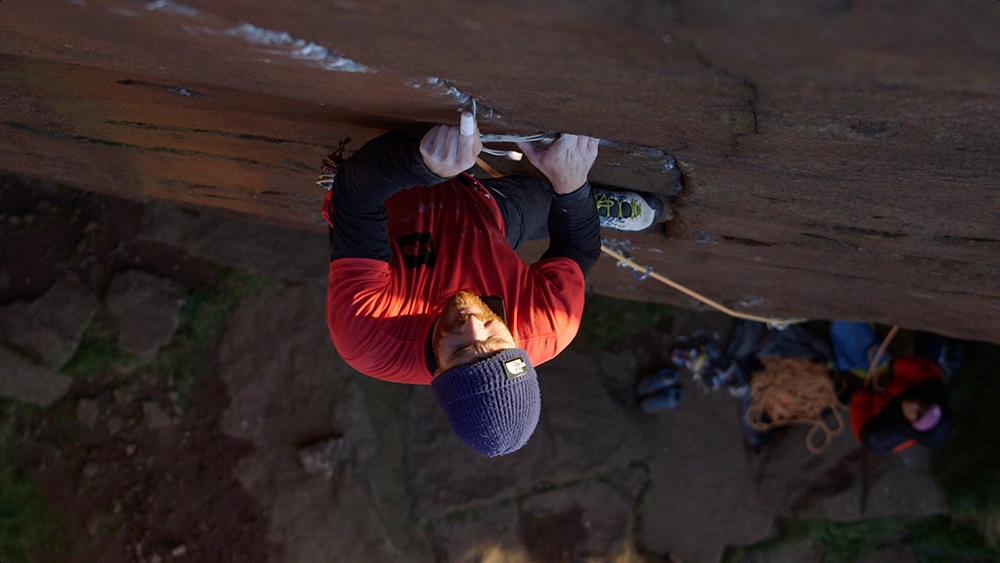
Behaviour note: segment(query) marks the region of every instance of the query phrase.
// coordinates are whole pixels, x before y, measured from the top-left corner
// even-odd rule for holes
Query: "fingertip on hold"
[[[463,112],[461,116],[460,125],[460,133],[464,136],[472,136],[475,130],[475,117],[469,112]]]

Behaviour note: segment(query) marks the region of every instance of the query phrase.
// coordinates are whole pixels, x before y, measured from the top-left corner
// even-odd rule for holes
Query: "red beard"
[[[451,297],[445,304],[439,317],[435,334],[444,331],[453,330],[465,323],[471,315],[485,323],[492,320],[503,322],[501,318],[478,296],[465,291],[460,291]],[[463,309],[479,309],[474,312],[462,312]]]

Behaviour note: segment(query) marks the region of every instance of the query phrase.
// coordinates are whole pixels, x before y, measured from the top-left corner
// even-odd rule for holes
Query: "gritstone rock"
[[[50,369],[37,365],[4,347],[0,347],[0,396],[40,405],[47,406],[67,393],[73,380],[68,376],[57,373]]]
[[[30,303],[17,303],[0,308],[0,327],[9,343],[36,355],[38,360],[45,366],[57,370],[64,366],[72,357],[78,346],[83,333],[99,307],[99,302],[95,294],[75,276],[67,276],[58,282],[41,297]]]
[[[540,555],[553,547],[543,545],[552,541],[552,533],[561,531],[564,537],[559,539],[564,550],[582,557],[583,554],[596,553],[611,556],[622,552],[627,544],[632,524],[632,499],[627,499],[604,483],[590,481],[527,497],[522,503],[521,534],[524,539],[534,538],[534,542],[526,541],[528,549]],[[556,557],[562,553],[553,553]]]
[[[322,474],[328,479],[333,478],[343,445],[343,437],[333,437],[299,449],[300,461],[308,474]]]
[[[153,429],[167,428],[172,426],[172,421],[169,415],[156,403],[152,401],[147,401],[142,404],[144,419],[148,428]]]
[[[79,401],[77,408],[77,418],[81,424],[89,430],[93,430],[99,415],[99,406],[96,400],[83,399]]]
[[[280,279],[327,278],[327,264],[323,259],[327,245],[325,233],[291,230],[270,225],[239,221],[207,213],[197,213],[171,205],[151,204],[143,218],[143,229],[137,238],[160,242],[182,249],[191,256],[202,258],[230,267],[242,269]],[[307,249],[301,252],[287,252],[288,248]]]
[[[138,357],[143,361],[151,361],[162,347],[169,343],[180,323],[180,308],[184,301],[185,290],[173,281],[135,270],[118,274],[113,280],[106,299],[106,307],[118,329],[118,346],[124,351]]]

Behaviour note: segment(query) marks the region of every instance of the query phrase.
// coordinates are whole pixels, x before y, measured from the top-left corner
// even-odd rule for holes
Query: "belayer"
[[[884,371],[888,379],[883,389],[859,388],[850,397],[850,419],[853,432],[862,445],[877,453],[899,452],[917,443],[932,448],[940,448],[953,430],[954,422],[947,386],[944,380],[941,367],[923,354],[909,357],[896,357],[879,363],[874,369]],[[835,367],[844,372],[863,374],[869,371],[878,342],[871,327],[864,323],[833,321],[830,327],[830,335],[833,346]]]

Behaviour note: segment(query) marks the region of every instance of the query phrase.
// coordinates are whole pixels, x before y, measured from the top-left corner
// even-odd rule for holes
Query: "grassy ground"
[[[180,312],[181,322],[177,332],[169,345],[161,350],[152,364],[140,368],[166,380],[178,393],[182,401],[198,379],[206,374],[212,364],[203,357],[214,345],[226,320],[242,298],[260,290],[266,282],[263,278],[234,270],[227,270],[222,273],[214,284],[188,296]],[[123,367],[136,366],[138,360],[119,350],[114,343],[107,318],[99,313],[86,332],[74,358],[61,371],[78,378],[92,379],[101,375],[114,366]]]
[[[998,561],[1000,551],[986,545],[983,538],[974,527],[945,516],[918,518],[897,516],[842,523],[817,520],[782,522],[777,534],[752,546],[729,549],[723,559],[724,563],[740,563],[746,561],[766,561],[769,555],[788,545],[805,545],[822,553],[822,563],[854,563],[861,557],[878,549],[894,545],[909,545],[919,563],[989,563]]]
[[[206,361],[205,354],[216,344],[226,320],[232,314],[240,300],[261,290],[267,282],[263,278],[238,271],[230,270],[223,274],[215,284],[190,296],[181,309],[181,325],[172,343],[159,354],[152,367],[154,373],[169,380],[179,395],[179,400],[183,403],[196,382],[210,370],[213,363]]]
[[[613,350],[625,346],[631,346],[635,337],[654,327],[669,333],[672,317],[672,308],[668,305],[654,303],[638,302],[589,293],[586,297],[586,303],[578,337],[595,349],[604,350]]]
[[[35,560],[34,556],[44,551],[59,551],[63,539],[61,518],[58,513],[47,504],[34,482],[17,467],[9,454],[10,446],[26,432],[30,421],[39,415],[41,408],[9,400],[0,400],[0,463],[0,561],[7,563],[27,563]]]
[[[956,429],[943,448],[934,455],[933,462],[934,474],[949,500],[951,512],[957,517],[964,518],[976,523],[990,542],[996,546],[1000,537],[1000,346],[980,343],[968,343],[960,370],[951,383],[952,405],[956,414]]]

